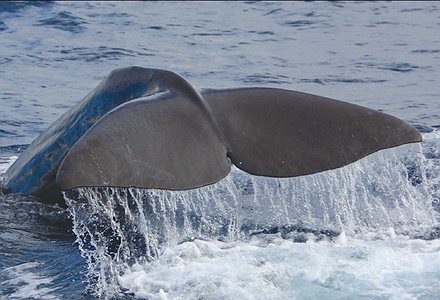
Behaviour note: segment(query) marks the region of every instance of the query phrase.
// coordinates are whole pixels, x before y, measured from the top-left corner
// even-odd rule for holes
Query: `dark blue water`
[[[301,186],[311,188],[302,195],[303,206],[314,204],[306,199],[319,194],[321,203],[331,203],[323,214],[323,221],[318,223],[304,215],[292,216],[304,222],[309,221],[309,233],[297,233],[290,239],[276,230],[267,236],[223,241],[194,241],[170,247],[156,263],[132,266],[110,280],[108,289],[128,298],[175,299],[296,298],[418,298],[435,299],[439,294],[440,245],[437,214],[440,195],[440,86],[440,5],[435,2],[304,3],[300,2],[146,2],[0,2],[0,175],[4,172],[26,146],[63,113],[88,93],[113,69],[133,65],[173,70],[182,75],[196,87],[268,86],[303,91],[351,102],[389,113],[410,123],[421,131],[425,140],[419,148],[415,147],[402,166],[390,163],[399,152],[358,164],[341,172],[282,184],[292,189]],[[39,298],[82,299],[106,294],[98,283],[86,284],[91,271],[77,244],[69,212],[61,208],[42,204],[35,198],[16,195],[0,195],[0,298],[20,299]],[[387,206],[383,215],[372,215],[360,234],[356,205],[349,206],[353,214],[344,215],[344,203],[362,202],[364,198],[373,201],[401,201],[397,211]],[[322,237],[318,230],[332,224],[331,215],[342,221],[338,238]],[[365,178],[376,178],[375,184],[355,185],[366,172]],[[396,212],[414,222],[397,221]]]

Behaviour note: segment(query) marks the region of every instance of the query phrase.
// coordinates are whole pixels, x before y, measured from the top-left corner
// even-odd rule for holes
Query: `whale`
[[[206,186],[219,181],[230,173],[232,165],[252,175],[274,177],[292,177],[312,174],[342,167],[377,151],[405,144],[421,142],[422,138],[419,132],[409,124],[391,115],[347,102],[316,95],[278,88],[254,87],[223,89],[196,89],[185,79],[172,71],[133,66],[114,70],[91,92],[63,115],[29,145],[5,173],[2,187],[3,193],[21,193],[35,196],[47,203],[64,204],[62,192],[81,187],[131,187],[147,189],[185,190]]]

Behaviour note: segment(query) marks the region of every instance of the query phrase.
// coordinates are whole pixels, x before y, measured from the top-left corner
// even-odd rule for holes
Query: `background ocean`
[[[79,200],[69,201],[69,209],[42,204],[34,198],[18,195],[0,195],[0,299],[92,299],[96,297],[170,299],[438,299],[440,292],[440,131],[440,4],[435,2],[163,2],[0,2],[0,177],[27,146],[57,118],[86,95],[113,69],[132,65],[173,70],[195,86],[216,88],[260,86],[297,90],[351,102],[391,114],[415,126],[423,134],[423,143],[382,151],[346,167],[320,174],[291,179],[274,179],[249,176],[237,170],[213,187],[190,192],[131,191],[157,208],[148,218],[138,202],[135,215],[130,213],[128,196],[109,189],[104,200],[91,190],[79,190]],[[144,261],[138,254],[146,251],[133,237],[151,238],[148,245],[160,256]],[[183,218],[190,226],[179,228],[170,212],[178,206],[187,214]],[[120,256],[108,251],[116,240]],[[124,221],[112,224],[112,214],[119,214]],[[195,230],[194,219],[204,224],[203,230]]]

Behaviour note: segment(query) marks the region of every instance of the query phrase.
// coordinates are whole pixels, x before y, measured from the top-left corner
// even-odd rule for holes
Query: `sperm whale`
[[[232,164],[253,175],[276,177],[291,177],[311,174],[341,167],[380,150],[408,143],[420,142],[422,138],[417,130],[400,119],[374,110],[349,103],[320,96],[283,89],[267,88],[205,89],[198,91],[186,80],[176,73],[166,70],[136,67],[128,67],[112,71],[94,90],[57,120],[29,146],[6,172],[2,189],[6,192],[31,194],[49,203],[63,203],[62,192],[79,187],[129,187],[177,190],[193,189],[217,182],[229,173]]]

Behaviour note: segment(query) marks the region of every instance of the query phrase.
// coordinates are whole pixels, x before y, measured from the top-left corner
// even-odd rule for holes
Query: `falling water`
[[[165,248],[187,241],[196,239],[229,241],[248,238],[253,235],[264,232],[317,232],[336,235],[341,232],[356,234],[364,230],[393,228],[398,233],[414,233],[435,223],[436,213],[432,205],[433,200],[426,182],[425,158],[420,151],[420,145],[406,145],[395,149],[381,151],[343,168],[317,174],[295,178],[273,178],[252,176],[235,168],[227,177],[215,184],[193,190],[181,191],[150,190],[131,188],[79,188],[64,194],[74,221],[74,229],[82,254],[87,260],[89,267],[89,278],[97,294],[117,288],[116,277],[132,266],[143,264],[158,258]]]

